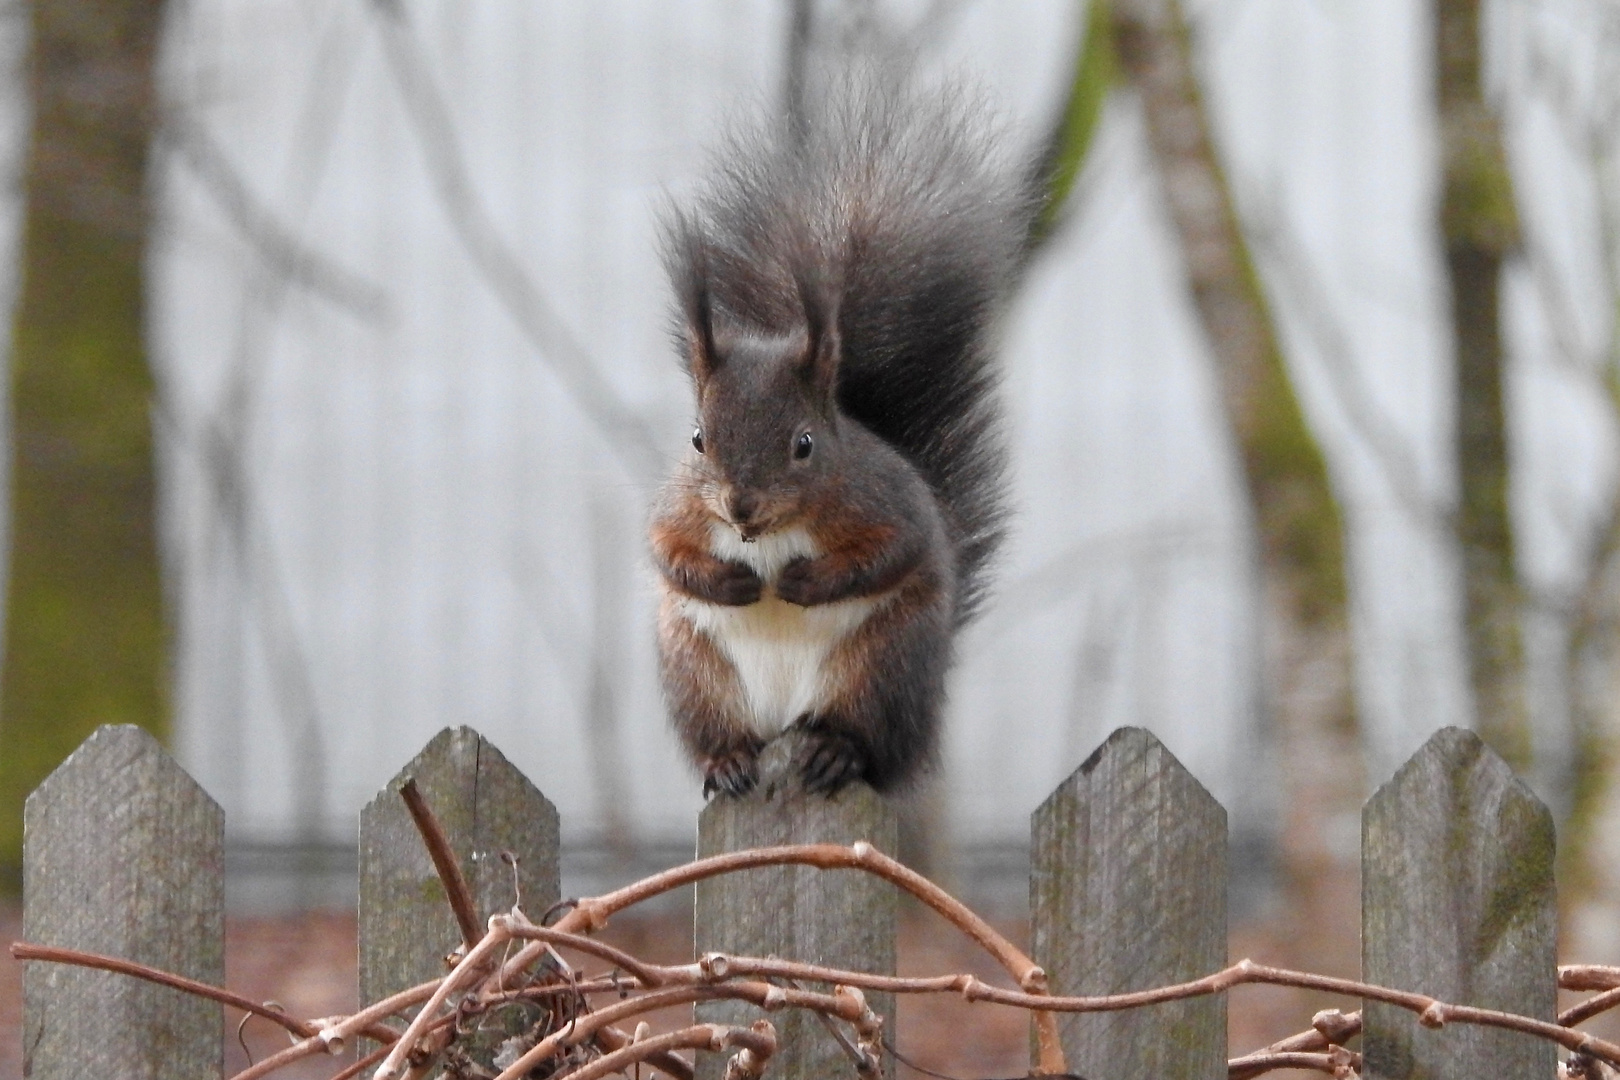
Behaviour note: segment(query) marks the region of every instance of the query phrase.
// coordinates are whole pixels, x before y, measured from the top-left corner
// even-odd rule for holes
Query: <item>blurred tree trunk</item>
[[[156,118],[154,67],[162,0],[37,0],[26,7],[32,36],[27,83],[33,111],[23,186],[26,203],[12,353],[13,497],[4,661],[0,689],[0,875],[14,880],[20,857],[22,799],[98,723],[135,723],[162,734],[167,722],[166,638],[155,531],[150,372],[146,364],[143,314],[148,152]]]
[[[1245,483],[1255,512],[1267,588],[1282,602],[1281,614],[1307,632],[1344,623],[1345,590],[1340,522],[1322,454],[1307,426],[1292,385],[1213,143],[1194,69],[1185,22],[1176,0],[1113,0],[1115,41],[1120,64],[1140,96],[1155,157],[1197,312],[1215,357],[1222,402],[1241,456]]]
[[[1270,843],[1257,829],[1267,811],[1281,814],[1284,881],[1295,890],[1288,908],[1304,925],[1335,926],[1341,920],[1327,913],[1354,874],[1325,848],[1327,818],[1360,799],[1348,640],[1342,526],[1322,453],[1304,419],[1215,148],[1195,69],[1187,23],[1176,0],[1112,0],[1112,34],[1119,66],[1138,96],[1194,305],[1215,361],[1221,404],[1237,450],[1258,545],[1262,668],[1258,719],[1265,746],[1282,757],[1282,777],[1250,776],[1248,786],[1284,782],[1280,806],[1250,808],[1246,824],[1233,815],[1239,856],[1245,876],[1264,869]],[[1356,970],[1354,939],[1319,934],[1311,940],[1313,962],[1352,973]]]
[[[1443,172],[1440,223],[1446,265],[1455,355],[1459,500],[1456,525],[1465,581],[1465,630],[1477,728],[1502,756],[1521,770],[1529,764],[1531,754],[1520,630],[1520,592],[1516,577],[1508,495],[1508,463],[1502,383],[1503,359],[1499,327],[1499,279],[1505,255],[1517,245],[1518,227],[1499,120],[1485,98],[1482,76],[1479,0],[1436,0],[1435,17],[1437,89]]]

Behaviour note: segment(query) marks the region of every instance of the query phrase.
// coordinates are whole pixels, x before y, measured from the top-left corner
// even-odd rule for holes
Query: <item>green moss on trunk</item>
[[[33,117],[25,180],[26,211],[12,357],[13,496],[4,660],[0,673],[0,884],[15,884],[20,860],[22,802],[30,790],[99,723],[135,723],[162,735],[167,723],[166,637],[154,522],[152,383],[144,351],[144,283],[147,157],[154,115],[153,66],[161,5],[155,0],[41,0],[29,7],[32,35],[29,78]]]
[[[1256,524],[1267,587],[1281,602],[1289,636],[1320,630],[1341,631],[1347,619],[1341,519],[1324,458],[1300,406],[1214,143],[1192,60],[1191,42],[1180,5],[1113,0],[1113,36],[1119,62],[1143,99],[1150,139],[1162,174],[1175,178],[1165,186],[1170,214],[1178,234],[1197,311],[1215,357],[1224,410],[1233,431]]]

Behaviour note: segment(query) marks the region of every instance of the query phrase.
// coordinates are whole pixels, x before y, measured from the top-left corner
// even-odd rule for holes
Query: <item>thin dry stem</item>
[[[623,970],[649,989],[665,984],[667,969],[658,965],[648,964],[628,953],[589,937],[552,928],[538,926],[530,922],[518,912],[513,912],[514,924],[510,929],[510,937],[564,946],[601,959]]]
[[[443,980],[433,980],[401,991],[372,1005],[349,1017],[337,1021],[329,1030],[345,1039],[357,1034],[369,1034],[370,1027],[383,1019],[427,1000],[441,984]],[[230,1080],[257,1080],[288,1064],[306,1057],[328,1052],[328,1047],[319,1036],[305,1039],[233,1076]],[[391,1038],[398,1038],[398,1033],[385,1027],[378,1030],[389,1032]]]
[[[779,987],[764,983],[733,983],[712,986],[692,985],[666,988],[609,1006],[576,1019],[564,1028],[549,1035],[497,1076],[495,1080],[517,1080],[561,1049],[582,1042],[600,1029],[654,1010],[706,1000],[727,998],[745,1000],[770,1012],[785,1007],[806,1008],[854,1023],[859,1020],[864,1004],[854,1006],[848,998]]]
[[[645,1058],[645,1063],[662,1071],[676,1080],[694,1080],[693,1066],[671,1050],[660,1050]],[[616,1027],[605,1027],[597,1032],[594,1040],[597,1045],[608,1052],[616,1051],[631,1044],[634,1040]]]
[[[1301,1069],[1321,1072],[1331,1076],[1336,1074],[1341,1064],[1330,1053],[1300,1052],[1296,1051],[1250,1055],[1229,1063],[1229,1080],[1239,1076],[1252,1077],[1280,1069]],[[1235,1068],[1241,1062],[1244,1070],[1240,1074]]]
[[[488,932],[456,965],[438,984],[426,1003],[395,1044],[375,1074],[375,1080],[388,1080],[400,1076],[405,1055],[424,1033],[451,994],[463,988],[477,976],[493,954],[511,939],[511,916],[497,915],[490,918]]]
[[[330,1078],[330,1080],[353,1080],[367,1069],[379,1063],[389,1050],[389,1045],[383,1045],[365,1055]]]
[[[1606,991],[1573,1006],[1559,1015],[1557,1021],[1561,1026],[1572,1027],[1613,1008],[1620,1004],[1620,987]]]
[[[475,903],[454,851],[440,824],[418,789],[414,778],[409,778],[401,785],[400,794],[422,839],[443,885],[466,949],[472,950],[483,934]]]
[[[1559,968],[1558,975],[1558,984],[1561,989],[1576,991],[1608,990],[1620,987],[1620,967],[1593,965],[1567,965]]]
[[[317,1037],[320,1030],[315,1024],[294,1017],[225,989],[170,973],[131,961],[77,950],[14,941],[10,947],[11,956],[20,961],[42,961],[103,970],[144,980],[222,1003],[271,1021],[300,1037]],[[389,1029],[388,1039],[392,1039],[394,1033]]]
[[[1249,1080],[1273,1069],[1283,1067],[1264,1063],[1276,1054],[1320,1052],[1334,1045],[1342,1045],[1362,1031],[1362,1017],[1359,1011],[1344,1013],[1337,1010],[1324,1010],[1314,1015],[1312,1029],[1288,1037],[1228,1062],[1228,1080]]]
[[[702,1024],[633,1043],[600,1058],[569,1075],[569,1080],[597,1080],[647,1059],[655,1053],[683,1049],[703,1049],[717,1052],[736,1047],[749,1050],[758,1058],[768,1059],[775,1053],[776,1043],[774,1028],[766,1030],[746,1029],[714,1024]]]

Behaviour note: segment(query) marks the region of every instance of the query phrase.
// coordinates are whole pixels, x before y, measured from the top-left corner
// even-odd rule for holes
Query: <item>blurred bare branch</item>
[[[580,409],[633,478],[644,479],[660,475],[666,463],[650,424],[625,402],[602,373],[603,365],[573,332],[530,275],[486,211],[470,176],[451,115],[400,0],[371,0],[389,62],[406,111],[422,147],[425,164],[442,205],[470,259],[532,347],[547,362]]]
[[[1349,333],[1335,311],[1331,296],[1319,268],[1295,231],[1279,198],[1263,198],[1245,218],[1246,233],[1262,262],[1270,264],[1268,283],[1285,298],[1286,307],[1296,314],[1320,356],[1340,410],[1368,451],[1397,503],[1417,525],[1430,530],[1450,530],[1453,510],[1446,498],[1423,489],[1417,455],[1411,445],[1376,401],[1364,381]]]
[[[172,115],[160,132],[161,143],[172,149],[202,183],[227,217],[271,269],[287,282],[305,288],[364,319],[377,320],[388,316],[388,298],[384,287],[350,271],[303,241],[258,198],[204,126],[181,115]]]

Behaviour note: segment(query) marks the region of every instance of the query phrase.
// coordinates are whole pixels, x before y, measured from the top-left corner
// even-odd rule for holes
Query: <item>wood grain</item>
[[[24,938],[31,942],[112,955],[220,986],[224,980],[223,816],[220,807],[169,756],[150,734],[132,725],[99,727],[27,799],[24,818]],[[24,972],[23,1074],[35,1080],[75,1080],[87,1076],[159,1080],[217,1079],[223,1068],[221,1005],[128,977],[63,965],[30,962]]]
[[[1225,811],[1151,733],[1139,728],[1119,728],[1033,814],[1031,898],[1033,959],[1047,970],[1055,994],[1102,994],[1142,990],[1198,978],[1226,965],[1227,824]],[[1226,1001],[1223,995],[1122,1012],[1061,1015],[1059,1027],[1068,1065],[1077,1074],[1104,1080],[1223,1079],[1226,1075]]]
[[[1513,1012],[1550,1021],[1555,1018],[1556,909],[1553,873],[1555,838],[1551,813],[1475,734],[1456,728],[1441,729],[1368,801],[1363,813],[1363,970],[1366,981],[1432,995],[1445,1001]],[[1538,1080],[1555,1074],[1556,1052],[1552,1043],[1515,1033],[1462,1024],[1428,1031],[1406,1010],[1370,1002],[1365,1004],[1365,1080],[1460,1080],[1488,1076],[1502,1080]]]
[[[874,973],[892,974],[896,963],[897,893],[891,885],[863,873],[796,866],[757,869],[697,883],[695,944],[699,955],[711,951],[787,958]],[[761,757],[760,785],[745,798],[717,797],[699,815],[698,857],[755,847],[799,843],[852,843],[864,839],[886,853],[897,849],[898,829],[894,806],[863,784],[851,785],[833,799],[801,791],[793,759],[800,745],[795,733],[775,739]],[[800,1012],[780,1012],[769,1017],[778,1029],[780,1051],[771,1061],[770,1074],[783,1080],[821,1080],[826,1077],[854,1075],[853,1063],[816,1017]],[[749,1023],[763,1014],[749,1006],[723,1002],[702,1004],[695,1009],[699,1022]],[[698,1056],[698,1080],[719,1080],[724,1070],[724,1057],[705,1053]],[[885,1031],[892,1041],[894,1009],[892,995],[868,994],[869,1004],[885,1017]]]
[[[365,1004],[446,972],[444,957],[459,945],[462,938],[441,881],[398,789],[412,778],[449,840],[471,892],[481,925],[495,912],[509,910],[515,902],[513,869],[500,858],[504,850],[517,855],[522,910],[538,921],[560,896],[558,814],[548,799],[490,743],[469,727],[442,730],[360,813],[358,938],[360,999]]]

